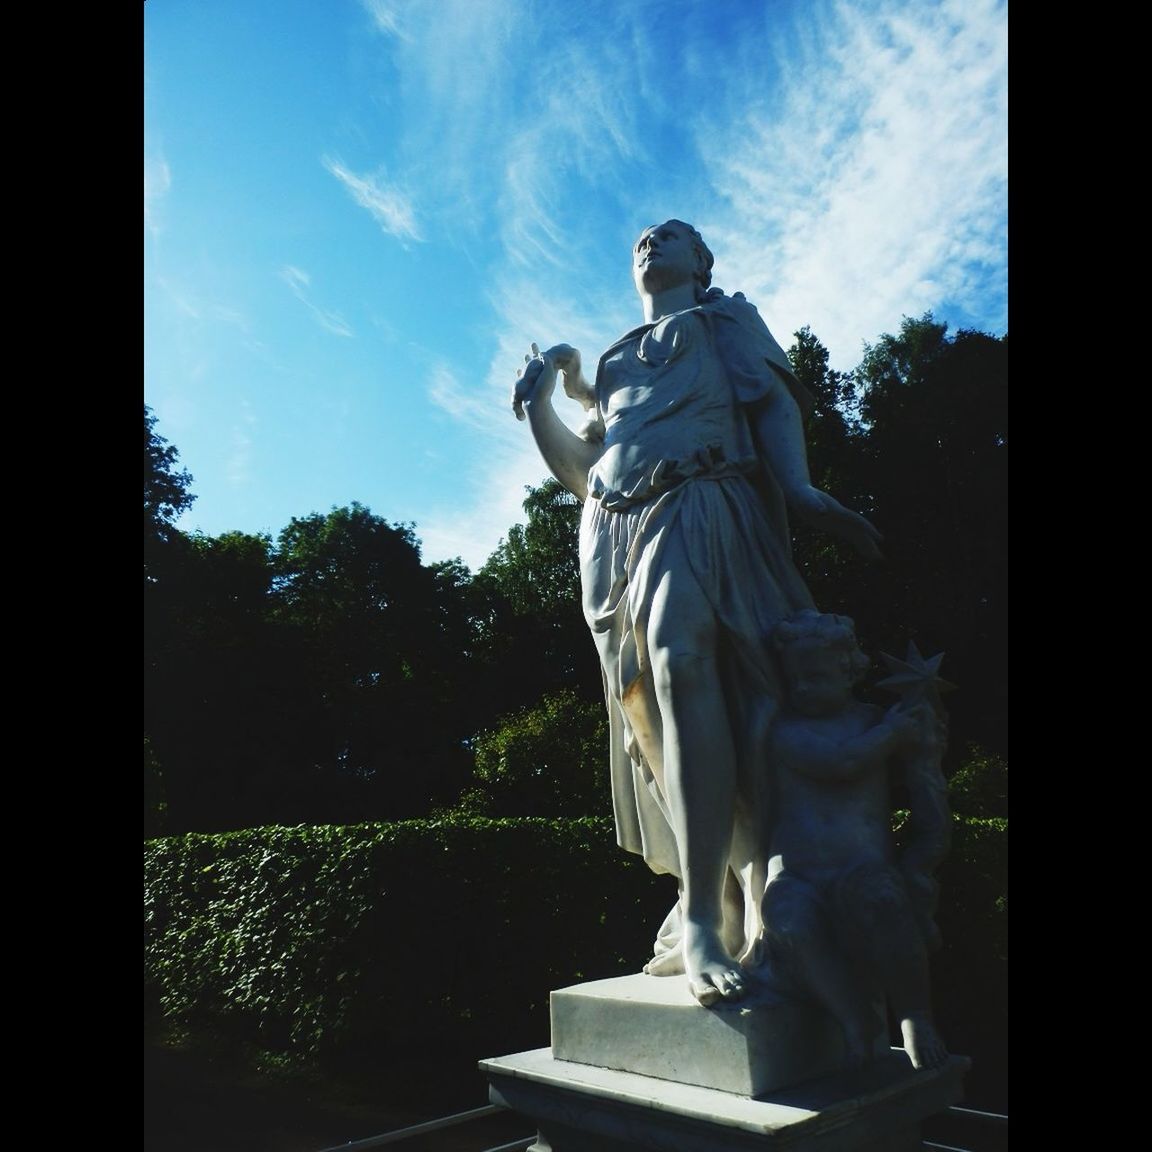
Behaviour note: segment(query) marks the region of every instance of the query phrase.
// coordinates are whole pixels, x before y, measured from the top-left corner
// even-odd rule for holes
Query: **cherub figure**
[[[916,1069],[942,1065],[948,1054],[931,1018],[926,927],[893,848],[890,784],[894,770],[915,772],[938,735],[937,717],[927,702],[902,702],[885,711],[854,699],[853,687],[869,667],[848,618],[804,609],[779,626],[775,641],[785,679],[786,705],[771,731],[774,798],[770,836],[769,881],[763,904],[770,958],[830,1012],[843,1029],[848,1065],[866,1062],[882,1026],[871,1004],[878,990],[883,992],[900,1023],[905,1048]]]

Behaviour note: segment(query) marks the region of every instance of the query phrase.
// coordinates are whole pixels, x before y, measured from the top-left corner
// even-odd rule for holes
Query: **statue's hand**
[[[594,390],[583,377],[580,351],[567,344],[558,344],[547,351],[545,355],[551,358],[557,369],[563,373],[563,387],[566,394],[571,398],[578,401],[586,411],[594,405]]]
[[[531,345],[531,353],[524,356],[525,366],[517,372],[517,379],[512,396],[512,408],[518,420],[525,420],[524,404],[541,400],[548,401],[554,389],[556,380],[556,364],[549,353],[541,353],[537,345],[534,341]]]
[[[852,545],[860,555],[873,560],[883,558],[878,546],[882,537],[878,530],[863,516],[845,507],[827,493],[809,486],[789,500],[789,507],[800,519],[811,526],[842,538]]]

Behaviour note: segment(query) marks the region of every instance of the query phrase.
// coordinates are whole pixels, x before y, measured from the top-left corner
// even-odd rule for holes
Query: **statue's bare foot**
[[[677,947],[654,956],[644,967],[644,972],[651,975],[664,976],[683,975],[685,971],[682,950]]]
[[[725,951],[717,934],[686,921],[682,949],[690,990],[702,1006],[709,1007],[723,1000],[732,1001],[740,999],[745,994],[745,976],[739,966]]]
[[[901,1030],[905,1048],[914,1067],[918,1069],[930,1069],[942,1065],[948,1058],[948,1053],[940,1036],[926,1013],[910,1013],[901,1023]]]

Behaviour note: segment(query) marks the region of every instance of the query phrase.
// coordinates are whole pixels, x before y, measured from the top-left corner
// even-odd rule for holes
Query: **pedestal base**
[[[585,983],[551,992],[551,1053],[557,1059],[751,1096],[755,1096],[836,1071],[844,1065],[844,1048],[841,1030],[829,1015],[811,1002],[786,997],[759,983],[739,1002],[702,1009],[689,990],[687,979],[637,974]],[[889,1047],[877,1012],[877,1056],[886,1054]]]
[[[752,1099],[727,1092],[556,1059],[549,1048],[479,1062],[489,1079],[492,1103],[513,1109],[536,1123],[540,1134],[532,1152],[756,1152],[786,1149],[790,1152],[920,1152],[920,1122],[962,1099],[962,1079],[971,1062],[956,1055],[938,1070],[915,1071],[900,1048],[859,1070],[838,1073]]]

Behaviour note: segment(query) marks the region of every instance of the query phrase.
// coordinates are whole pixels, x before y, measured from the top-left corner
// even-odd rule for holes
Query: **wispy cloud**
[[[461,384],[458,378],[446,364],[440,363],[433,367],[427,386],[427,394],[433,405],[460,421],[470,424],[474,427],[483,428],[487,427],[487,415],[483,401],[478,401],[475,394],[470,394]]]
[[[193,292],[181,285],[173,282],[162,276],[158,275],[155,280],[156,285],[164,295],[178,315],[194,321],[200,321],[204,308]]]
[[[356,203],[368,211],[384,231],[402,241],[420,241],[422,237],[411,201],[397,186],[387,183],[382,175],[358,175],[340,161],[326,156],[322,161],[325,168],[340,181]]]
[[[593,373],[600,352],[624,325],[598,315],[580,312],[558,289],[550,297],[534,292],[532,275],[523,273],[504,282],[493,300],[502,323],[496,347],[484,379],[475,389],[465,389],[447,365],[437,365],[428,382],[429,399],[439,408],[468,425],[483,448],[472,467],[460,475],[460,500],[455,507],[430,509],[417,517],[426,562],[458,556],[474,570],[482,566],[511,526],[524,520],[523,503],[527,487],[539,485],[548,474],[526,422],[517,422],[511,407],[512,388],[533,338],[544,348],[563,340],[580,348],[586,359],[586,373]],[[575,430],[583,420],[583,409],[557,389],[556,408],[562,420]]]
[[[342,317],[335,313],[324,310],[316,306],[309,298],[306,290],[310,285],[310,276],[304,271],[294,266],[286,265],[280,270],[280,277],[291,289],[293,293],[306,307],[315,320],[328,332],[343,337],[354,337],[354,331]]]
[[[509,402],[499,406],[494,418],[475,422],[477,434],[483,437],[485,449],[471,469],[459,475],[461,498],[454,506],[432,508],[417,516],[418,534],[422,543],[425,563],[459,556],[473,570],[480,569],[512,526],[525,520],[523,505],[528,487],[539,485],[547,474],[526,423],[516,423]],[[510,397],[512,372],[504,392]],[[572,402],[571,407],[578,413],[580,408]]]
[[[405,40],[409,38],[404,30],[399,13],[400,6],[396,3],[391,3],[386,0],[360,0],[361,6],[371,18],[376,29],[382,33]]]
[[[901,316],[952,305],[977,311],[977,283],[985,300],[990,279],[1006,282],[1006,33],[1002,6],[993,2],[928,5],[882,2],[867,8],[839,3],[800,56],[784,63],[776,104],[751,108],[725,132],[717,122],[701,138],[701,148],[727,209],[716,219],[717,271],[778,320],[783,343],[798,326],[809,323],[841,368],[854,366],[865,343],[898,326]],[[1006,328],[1006,298],[1000,293],[1000,307],[979,319],[993,331]]]
[[[171,187],[171,170],[163,157],[157,156],[144,159],[144,224],[154,235],[160,230],[159,209],[161,201],[165,198]]]
[[[294,266],[286,265],[281,270],[281,278],[298,294],[310,285],[311,279],[308,273]]]
[[[242,487],[248,484],[251,478],[251,464],[253,445],[251,431],[258,421],[250,401],[242,398],[239,402],[240,412],[240,423],[234,425],[231,430],[230,445],[225,470],[227,482],[233,487]]]
[[[418,195],[422,236],[431,231],[468,236],[495,226],[530,253],[543,240],[575,190],[586,181],[603,191],[621,180],[619,158],[639,155],[647,145],[636,123],[645,113],[636,96],[632,22],[642,23],[664,10],[648,0],[624,6],[603,5],[594,20],[574,18],[567,0],[443,0],[436,4],[398,0],[384,5],[387,30],[403,29],[404,43],[388,46],[388,84],[377,92],[379,101],[397,109],[404,129],[385,144],[391,178],[371,177],[385,219],[391,219],[396,197],[406,206]],[[328,161],[330,171],[338,166],[351,191],[373,197],[362,185],[368,180],[341,161]]]

